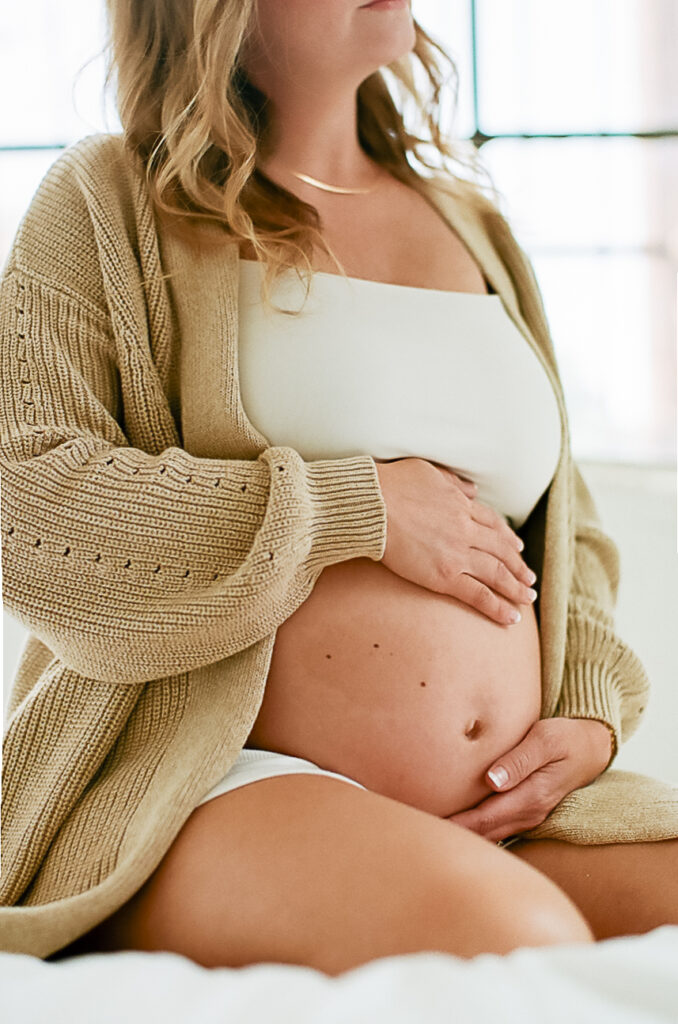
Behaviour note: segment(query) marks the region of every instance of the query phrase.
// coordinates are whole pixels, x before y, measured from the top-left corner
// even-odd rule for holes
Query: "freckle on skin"
[[[378,643],[374,643],[373,645],[376,649],[377,648],[380,646]]]
[[[421,681],[420,684],[421,687],[425,687],[426,686],[426,682],[425,681]]]
[[[329,659],[331,659],[331,654],[326,654],[326,658]]]

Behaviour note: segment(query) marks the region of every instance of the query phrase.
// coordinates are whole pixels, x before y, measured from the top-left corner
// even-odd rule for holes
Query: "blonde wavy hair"
[[[268,142],[268,98],[250,82],[238,60],[244,42],[257,27],[257,0],[106,0],[108,33],[104,50],[107,56],[106,89],[115,76],[117,107],[127,148],[141,161],[150,198],[159,217],[186,239],[197,242],[196,227],[203,221],[219,227],[232,239],[249,244],[265,266],[262,296],[268,307],[294,316],[296,312],[271,303],[272,284],[285,269],[306,270],[306,297],[313,271],[311,260],[316,243],[330,256],[342,274],[346,272],[322,234],[319,211],[267,177],[256,165]],[[416,43],[409,53],[367,77],[357,89],[358,140],[368,156],[397,179],[423,192],[422,176],[410,165],[410,156],[429,169],[440,171],[420,150],[431,145],[468,202],[496,214],[493,200],[486,198],[480,184],[460,179],[449,166],[450,160],[486,178],[495,196],[499,194],[475,147],[465,140],[451,141],[441,132],[441,99],[444,86],[451,82],[456,110],[459,74],[453,58],[415,21]],[[391,75],[402,102],[410,98],[429,138],[410,132],[388,85],[384,70]],[[422,95],[415,85],[415,59],[425,71],[428,95]],[[200,245],[210,244],[201,233]]]

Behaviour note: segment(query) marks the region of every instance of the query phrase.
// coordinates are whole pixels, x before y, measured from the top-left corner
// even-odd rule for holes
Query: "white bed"
[[[591,945],[570,945],[517,950],[505,956],[484,953],[468,961],[446,953],[424,952],[378,959],[333,978],[307,967],[266,963],[240,968],[203,968],[179,954],[128,952],[88,955],[51,963],[25,955],[0,953],[0,1014],[4,1024],[108,1024],[161,1022],[165,1024],[256,1024],[273,1021],[277,1024],[372,1024],[410,1022],[418,1024],[487,1024],[492,1020],[505,1024],[573,1024],[665,1024],[678,1021],[678,926],[663,926],[643,935],[610,939]]]

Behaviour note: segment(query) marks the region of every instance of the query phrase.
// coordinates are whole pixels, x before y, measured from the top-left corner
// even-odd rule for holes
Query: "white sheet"
[[[0,953],[0,1016],[4,1024],[150,1024],[270,1024],[405,1024],[451,1024],[490,1024],[670,1024],[678,1023],[678,926],[664,926],[644,935],[611,939],[591,945],[571,945],[517,950],[505,956],[486,954],[467,960],[444,953],[426,952],[381,958],[332,978],[310,968],[279,964],[260,964],[242,968],[204,969],[183,956],[169,953],[122,952],[92,955],[51,963],[24,955]]]

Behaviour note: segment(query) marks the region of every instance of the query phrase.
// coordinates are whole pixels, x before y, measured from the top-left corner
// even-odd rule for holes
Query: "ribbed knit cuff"
[[[563,687],[554,717],[589,719],[600,721],[608,727],[612,736],[612,751],[604,770],[610,767],[619,749],[622,732],[620,699],[607,673],[604,665],[585,663],[576,666],[573,672],[564,680]]]
[[[305,464],[307,483],[314,511],[311,527],[312,549],[308,559],[308,565],[327,565],[358,557],[368,557],[378,562],[382,558],[386,544],[387,512],[374,460],[369,454],[341,459],[317,460]]]
[[[621,745],[638,727],[649,697],[649,680],[642,664],[633,650],[621,640],[609,624],[609,620],[601,621],[586,613],[571,611],[568,616],[567,646],[562,686],[554,717],[597,719],[609,727],[614,737],[613,749],[607,768],[612,763]]]

